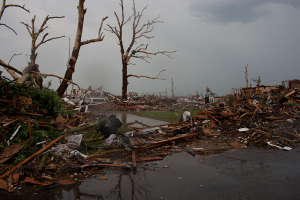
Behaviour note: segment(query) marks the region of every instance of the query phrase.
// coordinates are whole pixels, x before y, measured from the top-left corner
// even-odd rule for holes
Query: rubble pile
[[[0,92],[1,124],[0,180],[0,188],[11,192],[22,187],[25,183],[45,186],[44,190],[53,188],[63,184],[73,184],[95,174],[105,175],[105,167],[115,167],[133,170],[138,167],[137,163],[161,160],[166,156],[173,153],[185,151],[193,155],[197,153],[209,153],[203,147],[203,143],[214,145],[214,149],[210,150],[219,152],[234,148],[275,148],[289,151],[299,144],[300,111],[298,104],[300,96],[298,88],[290,87],[285,90],[262,93],[247,94],[239,93],[222,97],[218,102],[203,104],[196,102],[192,103],[176,99],[160,98],[153,95],[147,95],[137,98],[137,94],[131,93],[132,98],[135,102],[129,101],[125,104],[116,97],[104,92],[107,99],[111,102],[98,107],[90,105],[76,104],[68,99],[58,100],[64,109],[45,107],[35,99],[34,94],[11,93],[12,89],[10,82],[1,82],[4,86]],[[173,111],[185,111],[179,118],[177,123],[171,123],[151,127],[141,122],[136,121],[124,124],[114,115],[109,117],[104,114],[106,109],[126,110],[131,108],[130,106],[134,107]],[[91,136],[87,137],[84,132],[91,129],[97,131]],[[190,115],[189,109],[199,111],[196,115]],[[45,91],[38,95],[43,95],[47,96]],[[139,124],[144,127],[136,127],[135,124]],[[108,179],[104,175],[103,180]],[[13,90],[19,91],[17,87]],[[117,103],[112,105],[111,101]]]

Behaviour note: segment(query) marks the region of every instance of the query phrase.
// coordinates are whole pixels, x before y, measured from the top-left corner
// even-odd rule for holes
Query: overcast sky
[[[248,64],[249,84],[256,85],[251,79],[260,76],[262,85],[274,85],[275,80],[278,86],[283,80],[294,79],[299,79],[300,66],[300,0],[136,0],[136,10],[141,10],[148,5],[147,9],[144,13],[144,23],[160,15],[164,23],[156,24],[153,31],[149,36],[156,36],[152,39],[137,40],[137,44],[149,44],[149,50],[153,52],[166,50],[171,51],[177,50],[172,59],[162,55],[153,56],[149,63],[139,60],[130,60],[137,65],[129,66],[129,74],[144,75],[155,77],[162,69],[167,70],[159,76],[168,80],[154,80],[142,78],[129,78],[128,92],[147,93],[154,93],[163,92],[167,89],[168,95],[171,95],[171,81],[173,77],[176,94],[181,95],[196,94],[196,91],[204,93],[207,86],[214,92],[222,95],[230,92],[231,88],[240,88],[246,86],[245,75],[245,65]],[[25,4],[30,14],[19,8],[6,8],[1,21],[14,29],[19,35],[0,25],[0,59],[7,63],[13,54],[22,52],[21,56],[14,57],[10,64],[21,71],[25,68],[29,59],[31,44],[31,39],[25,27],[19,22],[30,23],[32,17],[36,15],[36,27],[38,29],[46,16],[65,16],[65,19],[53,19],[49,21],[47,31],[50,37],[65,35],[65,38],[51,41],[40,46],[37,51],[39,56],[35,62],[39,64],[41,73],[55,74],[64,77],[69,51],[69,36],[71,40],[71,49],[74,44],[76,32],[78,14],[77,10],[78,0],[7,0],[7,4]],[[122,69],[120,51],[117,41],[117,37],[108,31],[103,30],[105,36],[104,41],[82,46],[73,77],[73,81],[85,88],[91,85],[93,89],[103,86],[103,90],[117,95],[121,94]],[[118,0],[86,0],[85,5],[87,12],[85,17],[82,40],[92,39],[96,38],[101,20],[108,15],[105,25],[117,26],[114,10],[120,15],[121,11]],[[132,31],[131,22],[125,28],[124,42],[126,48],[130,41]],[[132,14],[132,0],[124,0],[125,18]],[[57,89],[59,82],[58,78],[50,77],[45,81],[52,79],[52,88]],[[5,71],[4,74],[11,78]]]

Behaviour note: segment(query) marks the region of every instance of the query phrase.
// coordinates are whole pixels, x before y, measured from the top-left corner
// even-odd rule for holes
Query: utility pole
[[[173,83],[173,77],[171,82],[172,84],[171,90],[172,94],[172,98],[174,98],[174,91],[175,89],[173,85],[174,81]]]

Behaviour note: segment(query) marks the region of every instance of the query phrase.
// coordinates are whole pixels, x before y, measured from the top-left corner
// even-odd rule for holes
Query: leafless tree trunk
[[[108,17],[103,18],[100,26],[98,34],[98,38],[85,41],[82,42],[81,40],[83,28],[84,18],[85,12],[86,14],[87,9],[84,9],[84,4],[85,0],[79,0],[78,13],[78,23],[76,36],[75,43],[73,48],[72,55],[68,62],[68,67],[65,74],[64,79],[62,82],[57,90],[58,94],[61,98],[67,89],[68,85],[66,80],[72,80],[72,76],[75,70],[75,66],[79,55],[80,47],[83,45],[91,43],[96,42],[102,41],[104,38],[103,33],[101,33],[101,31],[103,23]]]
[[[30,13],[30,11],[25,8],[25,4],[22,6],[14,4],[10,4],[6,5],[6,0],[3,0],[2,3],[1,9],[0,12],[0,21],[2,17],[5,9],[9,7],[18,7]],[[2,25],[10,29],[17,35],[16,31],[7,25],[3,23],[0,22],[0,25]]]
[[[245,67],[245,73],[246,85],[247,89],[249,87],[248,80],[248,71],[247,73],[248,63]]]
[[[122,11],[121,22],[118,15],[114,11],[118,24],[118,28],[107,25],[109,27],[108,31],[115,34],[119,41],[118,45],[120,46],[121,57],[122,63],[122,98],[127,100],[127,96],[128,76],[142,77],[143,76],[131,75],[127,75],[127,69],[128,65],[133,64],[129,62],[132,57],[141,59],[149,63],[147,58],[151,58],[150,55],[162,54],[170,58],[173,58],[169,54],[177,51],[160,51],[153,53],[147,51],[148,43],[146,46],[142,44],[137,47],[133,50],[133,45],[135,44],[136,40],[140,38],[145,37],[149,39],[153,38],[154,36],[149,37],[147,34],[151,33],[154,27],[154,24],[158,23],[162,23],[162,21],[158,21],[158,17],[147,23],[139,26],[141,17],[142,17],[143,13],[147,6],[140,12],[137,12],[135,6],[135,1],[133,0],[133,13],[125,22],[124,13],[123,0],[120,0],[120,4]],[[123,26],[132,19],[133,17],[133,23],[132,27],[133,31],[133,34],[131,42],[126,51],[124,50],[123,39]],[[151,78],[153,79],[159,79],[158,78]],[[145,77],[148,78],[150,77]]]

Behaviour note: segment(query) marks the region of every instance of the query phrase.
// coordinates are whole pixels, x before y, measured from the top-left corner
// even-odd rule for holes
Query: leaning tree
[[[106,30],[116,35],[118,39],[118,44],[120,47],[121,56],[122,64],[122,98],[127,100],[127,94],[128,78],[132,76],[138,78],[142,77],[154,79],[160,79],[159,76],[161,72],[166,70],[160,71],[157,77],[140,76],[131,74],[128,75],[127,69],[128,65],[132,65],[134,64],[129,62],[131,58],[138,58],[143,60],[149,63],[147,59],[152,58],[149,56],[160,54],[164,55],[170,58],[173,58],[169,54],[177,51],[164,51],[150,52],[147,50],[148,44],[146,45],[141,44],[134,48],[133,47],[137,40],[144,37],[148,39],[154,38],[154,36],[148,36],[149,33],[151,33],[154,27],[154,24],[158,23],[162,23],[162,21],[158,20],[161,17],[158,17],[144,24],[139,24],[144,11],[146,10],[147,6],[140,12],[137,12],[135,6],[135,1],[133,0],[133,14],[125,20],[124,13],[123,0],[120,0],[120,4],[122,11],[121,20],[118,15],[114,11],[118,24],[118,28],[108,24],[106,25],[110,28],[106,29]],[[127,22],[129,22],[133,17],[132,29],[133,33],[131,41],[125,52],[123,40],[123,28]]]
[[[57,90],[59,96],[62,97],[65,92],[67,89],[69,81],[67,80],[72,80],[72,76],[75,71],[75,67],[77,60],[79,56],[79,53],[81,46],[85,45],[90,43],[103,41],[104,37],[103,33],[101,31],[103,23],[108,17],[106,17],[102,19],[98,33],[98,38],[84,41],[81,41],[82,34],[83,30],[84,16],[87,10],[88,9],[84,9],[84,4],[85,0],[79,0],[79,6],[77,7],[78,11],[78,20],[77,31],[74,46],[72,51],[72,55],[69,59],[68,63],[67,64],[67,69],[65,73],[64,79]]]

